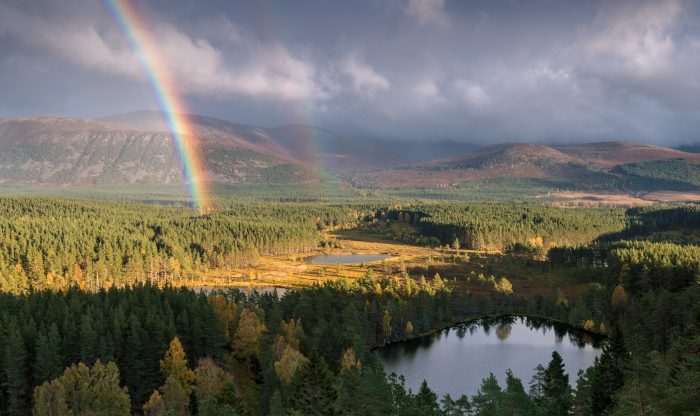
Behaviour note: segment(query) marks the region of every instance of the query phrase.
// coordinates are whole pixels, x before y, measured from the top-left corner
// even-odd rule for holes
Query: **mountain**
[[[479,181],[495,179],[530,179],[547,186],[570,189],[615,190],[637,191],[646,190],[697,190],[700,183],[700,154],[689,153],[662,147],[630,142],[602,142],[586,144],[561,146],[550,146],[539,144],[501,144],[486,147],[454,156],[411,166],[361,172],[355,172],[352,182],[357,186],[390,188],[407,186],[420,187],[456,187],[467,181]]]
[[[167,132],[145,129],[137,129],[106,122],[48,116],[36,116],[0,120],[0,181],[6,183],[23,183],[73,185],[147,183],[160,184],[183,183],[182,168],[171,137]],[[309,182],[317,181],[311,171],[287,156],[284,150],[265,140],[251,141],[245,136],[210,132],[202,132],[197,138],[200,144],[206,169],[204,176],[210,181],[229,183],[280,180],[278,181]]]
[[[175,184],[184,182],[181,164],[162,114],[157,112],[134,112],[93,120],[48,116],[37,116],[0,119],[0,183],[18,183],[64,185],[124,184]],[[192,140],[196,140],[201,150],[206,180],[219,183],[314,183],[339,180],[320,172],[350,169],[363,169],[391,167],[420,162],[455,148],[463,150],[469,146],[446,142],[445,146],[428,143],[422,144],[398,141],[381,141],[340,136],[312,126],[295,125],[267,128],[236,124],[204,116],[190,115],[190,120],[196,133]],[[428,147],[437,148],[427,152]]]
[[[188,119],[191,121],[199,139],[209,144],[217,144],[252,151],[287,160],[293,159],[288,151],[270,136],[265,129],[253,126],[236,124],[213,118],[197,115],[188,115]],[[100,121],[123,126],[135,130],[165,132],[170,131],[163,113],[153,111],[138,111],[101,118]]]
[[[569,155],[578,157],[596,167],[605,169],[628,163],[638,163],[659,160],[679,159],[692,160],[700,160],[698,156],[679,150],[652,145],[631,142],[613,141],[611,142],[604,142],[561,146],[557,146],[556,149]]]
[[[367,137],[340,135],[315,126],[308,125],[292,124],[269,128],[243,125],[198,115],[188,115],[196,130],[197,135],[207,139],[225,138],[229,144],[305,164],[331,170],[383,168],[422,162],[435,158],[443,157],[472,148],[472,145],[450,141],[416,142],[401,140],[386,140]],[[102,118],[101,120],[139,130],[164,131],[168,130],[163,113],[152,111],[138,111]]]
[[[700,184],[700,154],[633,142],[606,142],[558,146],[538,144],[502,144],[473,149],[470,145],[447,142],[418,143],[405,141],[375,140],[340,135],[314,126],[290,125],[268,128],[236,124],[204,116],[193,115],[189,118],[196,135],[188,139],[197,141],[202,155],[203,176],[207,181],[224,184],[247,183],[310,184],[330,181],[371,188],[430,187],[457,187],[466,182],[508,179],[527,179],[548,187],[563,189],[624,190],[696,190]],[[68,185],[123,184],[178,184],[184,182],[181,163],[161,114],[156,112],[135,112],[95,120],[42,116],[0,119],[0,183]]]

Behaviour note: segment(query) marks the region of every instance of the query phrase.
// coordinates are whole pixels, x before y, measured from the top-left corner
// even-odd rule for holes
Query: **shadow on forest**
[[[628,225],[624,230],[617,232],[604,234],[598,237],[597,241],[602,242],[611,242],[626,239],[631,239],[647,237],[656,232],[660,231],[677,230],[683,233],[691,233],[695,231],[700,231],[700,211],[692,209],[692,207],[679,207],[663,209],[657,209],[646,207],[627,208],[625,215],[628,219]]]

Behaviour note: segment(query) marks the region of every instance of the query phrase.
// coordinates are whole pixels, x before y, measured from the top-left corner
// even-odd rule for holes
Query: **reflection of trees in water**
[[[467,326],[465,325],[459,325],[455,328],[456,332],[456,333],[459,339],[463,339],[466,335],[467,330]]]
[[[496,331],[496,335],[500,341],[505,341],[510,336],[512,329],[512,325],[510,324],[502,324],[497,327]]]
[[[569,325],[540,318],[536,318],[516,316],[503,316],[478,319],[457,325],[451,329],[428,336],[419,337],[412,340],[387,346],[381,349],[384,357],[391,361],[412,358],[420,349],[428,349],[435,342],[447,336],[450,330],[454,330],[459,339],[463,339],[468,333],[473,336],[481,330],[488,336],[494,327],[495,333],[500,341],[506,341],[511,334],[514,324],[519,323],[524,324],[528,328],[535,331],[540,331],[544,334],[550,331],[554,331],[557,343],[561,343],[566,336],[573,345],[581,348],[590,345],[596,348],[600,348],[603,337],[589,332],[584,331]]]
[[[521,318],[525,323],[528,328],[537,330],[541,329],[544,334],[549,330],[553,330],[555,334],[556,343],[561,343],[566,336],[572,344],[580,348],[582,348],[590,344],[595,348],[599,348],[603,337],[580,329],[567,324],[540,318],[524,317],[526,318]]]
[[[540,332],[545,335],[550,331],[554,331],[555,339],[557,343],[563,342],[564,338],[568,338],[571,343],[580,348],[591,345],[595,348],[600,348],[603,337],[580,329],[564,323],[549,320],[541,318],[517,316],[500,316],[484,318],[460,325],[458,335],[464,336],[467,329],[472,335],[481,328],[487,336],[490,334],[491,328],[495,327],[497,337],[502,341],[506,340],[510,335],[513,324],[519,323],[523,324],[529,329]]]

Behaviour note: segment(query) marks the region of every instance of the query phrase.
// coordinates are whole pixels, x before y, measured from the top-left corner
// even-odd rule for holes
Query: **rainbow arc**
[[[189,194],[200,213],[204,214],[212,208],[210,195],[207,185],[206,173],[203,167],[201,150],[198,145],[195,129],[179,90],[166,61],[160,54],[156,43],[147,27],[147,23],[138,13],[131,0],[105,0],[109,8],[138,58],[148,79],[149,84],[165,117],[168,128],[173,137],[176,150],[182,166]]]

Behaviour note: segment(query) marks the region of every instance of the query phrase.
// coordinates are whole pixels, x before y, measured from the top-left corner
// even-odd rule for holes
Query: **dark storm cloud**
[[[137,3],[193,112],[201,113],[240,122],[268,125],[292,122],[311,122],[344,132],[385,137],[446,138],[480,142],[513,141],[574,141],[620,139],[654,142],[668,145],[697,140],[700,127],[700,17],[696,1],[617,1],[613,2],[543,1],[369,0],[338,2],[301,0],[292,2],[156,1]],[[91,116],[155,107],[139,63],[101,1],[22,1],[0,0],[0,110],[1,114],[42,113]]]

